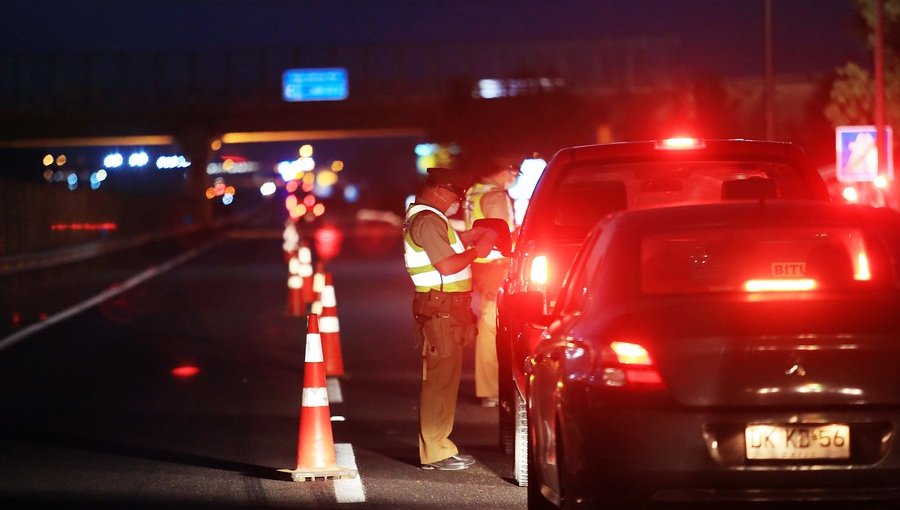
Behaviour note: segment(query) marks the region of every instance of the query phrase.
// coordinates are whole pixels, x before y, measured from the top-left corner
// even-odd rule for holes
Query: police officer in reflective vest
[[[496,237],[494,230],[480,228],[458,233],[452,227],[448,218],[457,212],[469,182],[469,174],[445,168],[429,168],[426,186],[407,211],[404,227],[405,264],[415,287],[413,306],[418,341],[422,346],[423,372],[419,410],[419,452],[422,469],[455,470],[466,469],[475,462],[471,456],[460,454],[456,445],[449,439],[453,426],[461,371],[463,347],[472,343],[476,335],[475,318],[470,308],[472,283],[470,265],[474,259],[488,255]]]
[[[472,264],[472,270],[474,289],[479,298],[479,314],[475,354],[475,368],[476,396],[481,398],[482,407],[495,407],[498,403],[498,361],[496,344],[497,296],[508,271],[510,261],[497,250],[492,250],[487,257],[478,257]],[[516,168],[509,166],[494,166],[467,191],[465,215],[466,227],[471,229],[475,220],[486,218],[498,218],[504,220],[511,232],[515,229],[512,200],[506,191],[514,184],[519,172]]]

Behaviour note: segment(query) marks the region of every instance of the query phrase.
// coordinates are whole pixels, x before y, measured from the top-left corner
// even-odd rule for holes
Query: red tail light
[[[663,390],[665,386],[660,373],[648,350],[640,344],[630,342],[612,341],[604,350],[600,360],[599,374],[603,384],[610,387],[619,387],[646,390]]]
[[[529,276],[529,285],[544,286],[547,284],[548,278],[548,261],[546,255],[538,255],[533,258],[530,263],[530,267],[528,272]]]

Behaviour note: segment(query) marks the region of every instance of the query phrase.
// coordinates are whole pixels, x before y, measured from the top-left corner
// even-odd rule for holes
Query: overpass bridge
[[[505,101],[540,96],[544,99],[564,95],[592,103],[629,90],[671,88],[681,73],[676,39],[637,37],[630,39],[583,41],[490,41],[474,43],[386,44],[277,47],[196,51],[125,51],[0,53],[0,145],[7,147],[35,147],[49,144],[106,143],[105,137],[121,137],[137,144],[177,142],[189,147],[229,133],[269,133],[265,136],[233,135],[234,139],[379,136],[392,133],[413,134],[429,138],[452,138],[470,127],[464,124],[475,115],[490,116],[490,109]],[[282,99],[282,74],[292,68],[346,68],[350,94],[344,101],[286,102]],[[478,80],[495,80],[494,97],[502,100],[467,104],[479,97]],[[511,114],[505,106],[495,115],[502,120]],[[516,121],[530,122],[527,113]]]
[[[94,222],[118,221],[118,230],[108,235],[109,239],[171,227],[182,217],[206,224],[216,219],[203,195],[210,182],[205,169],[215,156],[212,146],[261,142],[403,137],[429,142],[455,142],[465,154],[500,153],[522,155],[534,150],[547,154],[562,146],[597,140],[597,125],[615,114],[616,98],[627,93],[667,90],[677,86],[681,73],[677,40],[639,37],[629,39],[582,41],[485,41],[474,43],[382,44],[183,50],[0,53],[0,149],[29,149],[25,165],[18,165],[0,151],[0,178],[5,196],[0,205],[0,257],[55,248],[80,242],[94,233],[51,232],[47,227],[68,217]],[[72,194],[64,184],[49,186],[40,179],[40,159],[45,153],[61,154],[63,148],[128,146],[176,150],[192,163],[189,168],[164,182],[170,207],[165,218],[151,202],[114,192],[94,193],[83,188]],[[282,99],[282,76],[286,70],[301,68],[344,68],[348,76],[349,96],[341,101],[287,102]],[[71,162],[63,171],[76,171]]]

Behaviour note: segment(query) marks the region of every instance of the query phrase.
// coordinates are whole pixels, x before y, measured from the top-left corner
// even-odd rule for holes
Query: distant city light
[[[293,193],[297,190],[299,186],[299,182],[295,180],[288,181],[285,187],[287,192],[289,193]]]
[[[211,200],[216,197],[216,192],[215,188],[211,187],[210,187],[206,189],[205,195],[207,199]]]
[[[419,173],[423,175],[427,175],[427,168],[434,167],[450,167],[453,165],[454,157],[460,153],[460,149],[458,145],[454,143],[445,144],[437,143],[422,143],[416,145],[414,150],[416,155],[416,166]]]
[[[90,184],[91,189],[95,190],[99,188],[101,184],[102,180],[98,176],[98,172],[95,172],[91,174],[89,178]]]
[[[420,143],[415,146],[415,154],[420,157],[427,156],[433,154],[437,151],[437,144],[424,143]]]
[[[852,186],[848,186],[843,189],[842,194],[843,198],[848,202],[856,203],[859,199],[858,193],[856,189]]]
[[[98,181],[103,182],[108,176],[108,172],[104,169],[100,169],[95,173]]]
[[[277,190],[277,185],[273,182],[269,181],[261,185],[259,189],[262,196],[270,196],[274,194]]]
[[[299,152],[299,156],[304,157],[302,158],[307,158],[311,157],[313,153],[313,149],[312,145],[308,144],[305,144],[300,147]]]
[[[174,155],[170,156],[160,156],[156,161],[156,165],[158,169],[167,169],[186,168],[190,166],[190,162],[182,155]]]
[[[289,181],[294,179],[293,173],[290,167],[290,161],[280,161],[276,166],[276,172],[281,176],[284,181]]]
[[[314,206],[312,210],[314,215],[316,216],[320,216],[325,212],[325,208],[324,204],[320,203],[319,203]]]
[[[316,202],[316,197],[313,195],[306,195],[303,199],[303,204],[307,206],[308,207],[312,207]]]
[[[212,151],[217,151],[221,149],[222,145],[222,140],[220,139],[216,139],[211,142],[211,143],[210,147]]]
[[[476,98],[486,99],[490,99],[528,95],[551,91],[563,88],[566,83],[560,78],[541,77],[536,78],[494,79],[482,79],[477,81],[477,90],[472,91],[472,96]]]
[[[222,203],[227,206],[228,205],[232,204],[232,203],[234,199],[234,195],[229,193],[225,193],[222,199]]]
[[[147,165],[149,161],[149,157],[146,152],[140,151],[142,152],[133,153],[129,156],[128,161],[128,165],[131,167],[141,167]]]
[[[350,184],[345,187],[343,192],[345,201],[349,203],[354,203],[358,201],[359,197],[359,190],[357,186],[352,184]]]
[[[106,168],[117,168],[122,166],[124,162],[124,159],[122,155],[118,153],[114,153],[106,156],[103,161],[103,166]]]
[[[314,170],[315,166],[315,160],[310,157],[304,157],[297,160],[300,168],[302,171],[307,172]]]
[[[49,154],[48,154],[44,156],[43,161],[44,166],[49,166],[53,164],[54,160],[54,159],[53,155]]]
[[[884,190],[888,188],[888,179],[883,175],[879,175],[874,179],[873,184],[876,188]]]
[[[53,170],[48,169],[44,171],[43,175],[44,179],[48,182],[52,182],[54,174]]]
[[[66,181],[70,190],[75,190],[78,186],[78,177],[75,173],[71,173],[67,175]]]
[[[59,223],[50,225],[50,229],[54,231],[76,230],[77,231],[109,231],[117,229],[117,224],[113,222],[105,222],[103,223]]]
[[[318,173],[316,177],[316,184],[323,187],[329,187],[334,185],[338,180],[338,176],[335,172],[328,170],[323,170]]]
[[[332,171],[336,172],[340,172],[344,169],[344,165],[343,161],[339,160],[335,160],[337,161],[332,162],[331,167]]]
[[[57,166],[61,166],[65,165],[67,161],[67,157],[63,154],[61,155],[60,155],[56,158],[56,162]]]

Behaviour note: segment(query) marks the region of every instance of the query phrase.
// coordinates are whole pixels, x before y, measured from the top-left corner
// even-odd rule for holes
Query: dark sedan
[[[514,453],[514,475],[520,485],[527,485],[527,416],[524,397],[526,384],[523,363],[543,334],[543,328],[530,327],[519,319],[514,302],[518,293],[537,291],[542,294],[546,309],[552,308],[566,271],[591,228],[608,213],[620,210],[634,210],[676,205],[708,203],[749,199],[830,201],[825,184],[796,144],[742,140],[710,140],[686,138],[674,138],[654,141],[616,143],[564,148],[552,158],[537,184],[519,233],[509,275],[498,298],[497,348],[498,352],[500,409],[499,416],[500,442],[506,453]]]
[[[900,498],[900,268],[900,220],[894,211],[856,206],[763,200],[621,212],[608,217],[589,235],[569,272],[551,316],[543,315],[541,296],[521,300],[528,321],[549,325],[527,366],[529,427],[529,508],[568,508],[584,504],[658,501],[777,500]]]

